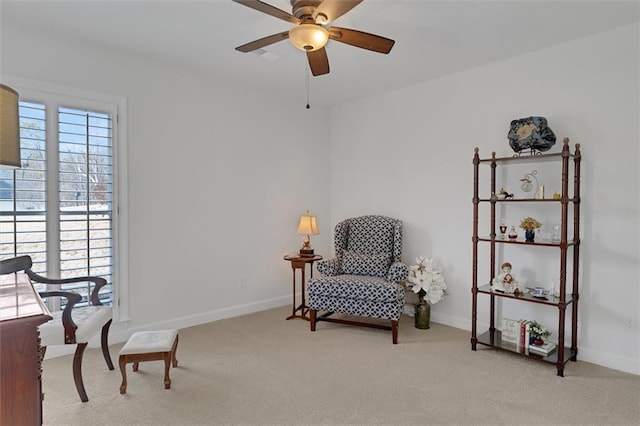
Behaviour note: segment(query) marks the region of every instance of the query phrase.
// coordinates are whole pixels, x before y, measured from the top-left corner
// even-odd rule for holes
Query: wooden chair
[[[77,344],[73,361],[73,375],[78,394],[82,402],[88,401],[82,377],[82,358],[89,340],[101,330],[101,343],[104,359],[109,369],[114,370],[108,347],[108,334],[112,319],[112,308],[102,304],[98,296],[99,290],[108,283],[103,277],[78,277],[63,279],[51,279],[37,274],[31,270],[33,262],[30,256],[22,256],[0,261],[0,274],[23,272],[27,274],[32,282],[55,285],[84,282],[90,282],[94,284],[88,306],[80,307],[74,306],[82,300],[82,296],[76,292],[56,290],[38,292],[42,298],[57,297],[65,298],[67,302],[64,310],[52,313],[54,319],[39,326],[41,342],[41,356],[44,357],[47,346]]]

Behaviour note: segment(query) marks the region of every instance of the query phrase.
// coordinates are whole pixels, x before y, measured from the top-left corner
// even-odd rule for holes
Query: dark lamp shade
[[[14,90],[4,85],[0,84],[0,168],[18,168],[21,166],[20,153],[19,121],[18,104],[18,93]]]

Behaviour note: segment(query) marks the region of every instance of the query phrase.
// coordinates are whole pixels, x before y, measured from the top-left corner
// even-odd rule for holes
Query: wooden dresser
[[[41,358],[38,326],[53,318],[24,273],[13,274],[0,275],[0,425],[10,425],[14,426],[42,424]]]

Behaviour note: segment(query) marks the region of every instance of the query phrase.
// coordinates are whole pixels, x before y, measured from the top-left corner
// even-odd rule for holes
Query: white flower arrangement
[[[531,321],[529,324],[529,328],[530,336],[537,338],[541,338],[550,336],[551,332],[546,329],[546,328],[535,321]]]
[[[426,300],[429,304],[434,304],[440,301],[447,293],[447,285],[444,279],[441,264],[435,259],[426,257],[422,255],[416,258],[416,265],[409,266],[408,282],[414,293],[418,294],[421,303]]]

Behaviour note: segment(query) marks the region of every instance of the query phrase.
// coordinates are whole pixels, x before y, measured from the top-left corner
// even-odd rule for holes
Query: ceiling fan
[[[289,38],[295,47],[306,52],[310,68],[314,76],[322,75],[329,73],[329,64],[325,47],[329,39],[376,52],[388,54],[396,41],[387,38],[355,30],[332,26],[327,27],[331,22],[345,14],[359,4],[363,0],[291,0],[292,14],[258,0],[232,0],[238,3],[296,25],[290,30],[275,34],[238,46],[236,50],[247,53]]]

